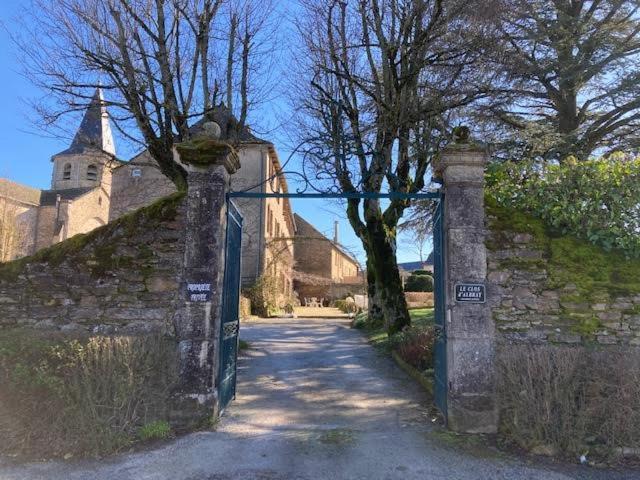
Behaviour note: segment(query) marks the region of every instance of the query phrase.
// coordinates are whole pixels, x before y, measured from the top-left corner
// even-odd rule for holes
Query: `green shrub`
[[[351,323],[351,327],[357,329],[363,329],[367,328],[367,323],[368,319],[367,314],[363,312],[357,315],[356,316]]]
[[[35,456],[51,456],[71,454],[101,455],[118,451],[129,446],[138,436],[138,428],[165,418],[167,413],[167,402],[175,377],[175,342],[153,334],[142,337],[88,337],[70,338],[57,334],[21,330],[7,331],[0,331],[0,414],[0,451]],[[2,418],[10,418],[11,422],[3,422]]]
[[[433,292],[434,281],[432,276],[423,274],[419,275],[412,274],[407,280],[405,286],[405,292]]]
[[[496,164],[491,165],[487,177],[488,194],[500,206],[517,208],[540,218],[558,234],[571,234],[600,246],[607,250],[620,249],[629,257],[640,258],[640,163],[640,159],[628,160],[621,156],[613,155],[609,157],[582,162],[568,161],[561,165],[541,165],[528,162]]]
[[[416,270],[410,273],[413,276],[432,276],[432,274],[430,271],[426,270]]]
[[[160,440],[169,438],[171,435],[171,428],[168,422],[162,420],[158,420],[144,425],[140,428],[138,433],[138,437],[141,441]]]

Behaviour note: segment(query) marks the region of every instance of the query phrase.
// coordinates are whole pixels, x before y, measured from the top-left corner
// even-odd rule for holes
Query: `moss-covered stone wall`
[[[629,259],[619,252],[607,252],[584,241],[550,232],[541,221],[520,212],[499,207],[488,197],[487,204],[488,295],[492,310],[499,342],[510,341],[522,341],[536,343],[547,343],[640,346],[640,261]]]
[[[66,330],[87,330],[99,333],[132,333],[158,330],[173,334],[173,317],[179,297],[179,284],[184,255],[184,229],[185,207],[182,194],[175,194],[84,235],[77,235],[66,241],[40,251],[36,255],[0,265],[0,328],[19,326]]]

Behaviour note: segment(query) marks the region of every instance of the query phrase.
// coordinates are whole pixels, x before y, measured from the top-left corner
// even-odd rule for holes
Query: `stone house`
[[[0,262],[28,255],[80,233],[85,233],[169,195],[176,191],[174,184],[162,174],[156,162],[146,149],[127,162],[117,159],[108,113],[101,91],[97,89],[70,147],[52,157],[53,167],[51,190],[39,190],[0,178]],[[236,202],[244,218],[243,234],[242,283],[245,288],[251,285],[262,275],[268,273],[276,278],[282,297],[290,297],[293,289],[293,241],[295,225],[289,200],[276,198],[262,199],[238,199]],[[231,177],[234,190],[249,190],[253,192],[287,192],[287,182],[285,177],[276,173],[280,171],[280,163],[274,144],[256,137],[246,128],[239,133],[232,129],[236,121],[225,106],[219,106],[212,113],[213,120],[220,125],[223,132],[222,139],[233,137],[237,143],[241,169]],[[202,120],[193,126],[194,132],[202,127]]]
[[[305,298],[323,298],[328,301],[339,299],[349,294],[363,293],[364,287],[364,275],[357,260],[339,242],[337,221],[333,240],[329,239],[298,214],[294,214],[296,225],[295,250],[295,278],[294,287],[303,305]]]

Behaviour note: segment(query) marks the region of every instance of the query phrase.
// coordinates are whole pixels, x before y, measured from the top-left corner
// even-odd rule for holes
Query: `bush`
[[[433,368],[433,360],[435,340],[435,331],[433,327],[410,327],[401,332],[393,335],[390,339],[390,345],[406,363],[421,371]]]
[[[138,437],[139,428],[165,418],[167,414],[167,402],[175,376],[175,343],[158,336],[68,338],[50,333],[44,334],[26,330],[0,332],[0,415],[0,449],[5,453],[45,456],[72,454],[101,455],[118,451],[128,446]]]
[[[544,446],[569,455],[588,453],[599,455],[611,454],[618,448],[640,448],[640,354],[627,351],[590,351],[583,348],[544,346],[511,345],[500,349],[498,357],[498,389],[502,435],[524,448],[531,449],[538,446]]]
[[[349,314],[353,314],[357,313],[359,309],[355,303],[353,299],[348,297],[347,299],[337,300],[333,302],[334,307],[337,308],[343,312]]]
[[[427,270],[416,270],[412,272],[411,271],[411,275],[416,276],[423,276],[427,275],[428,276],[432,276],[432,272],[431,272]]]
[[[356,316],[351,323],[351,327],[355,329],[359,329],[361,330],[367,328],[368,324],[368,318],[366,313],[361,313],[357,315]]]
[[[407,280],[405,286],[405,292],[433,292],[434,281],[432,276],[425,274],[418,275],[412,274]]]
[[[600,246],[607,250],[620,249],[629,257],[640,258],[640,163],[640,159],[626,160],[620,156],[612,155],[611,157],[581,162],[568,161],[561,165],[542,166],[528,162],[493,164],[487,176],[488,195],[500,206],[517,208],[538,217],[560,234],[571,234]]]

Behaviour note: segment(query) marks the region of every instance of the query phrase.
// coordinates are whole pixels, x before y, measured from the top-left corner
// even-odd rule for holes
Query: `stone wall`
[[[174,195],[87,234],[80,235],[40,251],[33,256],[0,265],[0,327],[25,326],[66,330],[84,330],[102,333],[129,333],[158,330],[173,334],[173,318],[179,294],[179,281],[184,258],[184,227],[185,207],[181,196]]]
[[[640,345],[640,261],[627,260],[621,253],[605,252],[599,248],[573,238],[549,234],[540,221],[517,212],[491,206],[488,210],[488,294],[499,343],[514,342],[598,345]]]
[[[113,170],[112,179],[109,219],[113,221],[126,214],[148,205],[159,199],[172,194],[176,191],[175,185],[161,172],[157,163],[150,155],[148,151],[144,151],[129,162],[118,166]]]

